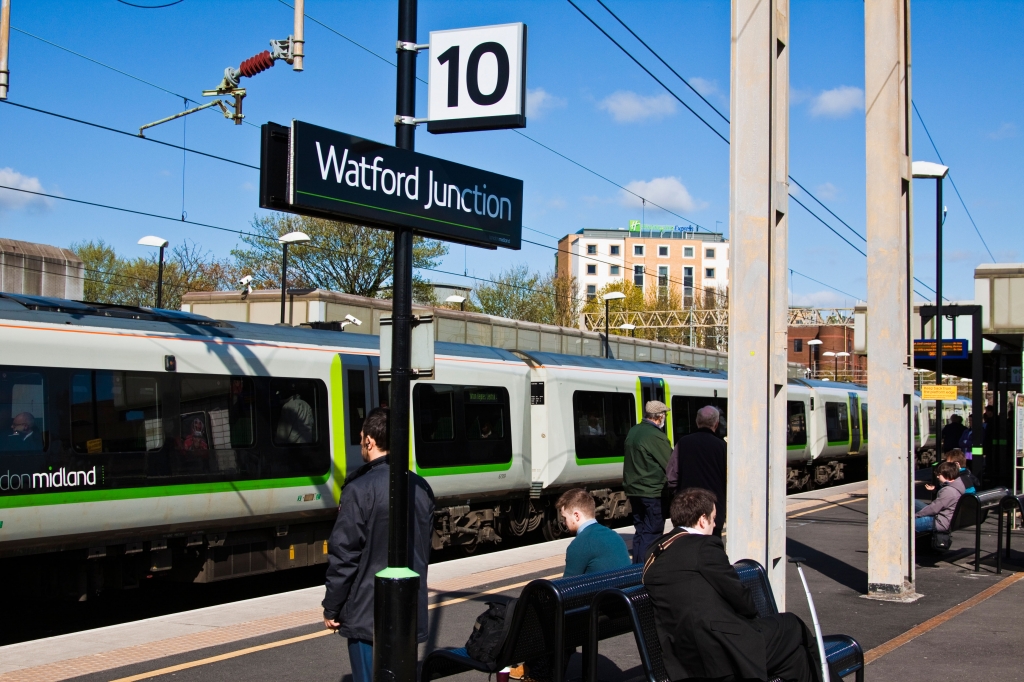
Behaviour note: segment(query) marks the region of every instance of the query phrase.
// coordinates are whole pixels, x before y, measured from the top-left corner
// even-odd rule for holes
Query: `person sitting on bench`
[[[669,679],[677,680],[695,677],[722,680],[767,680],[777,677],[788,682],[818,682],[821,669],[814,637],[797,615],[786,613],[760,618],[748,590],[729,561],[721,538],[712,535],[716,517],[715,494],[704,489],[688,488],[678,493],[671,502],[670,514],[674,529],[656,542],[648,554],[643,579],[655,609],[655,622]]]
[[[939,485],[937,496],[930,504],[923,500],[915,500],[915,507],[916,511],[915,528],[916,532],[949,532],[954,512],[960,498],[965,492],[964,484],[960,477],[959,467],[957,463],[946,461],[939,464],[935,470],[935,475]]]
[[[971,470],[967,469],[967,461],[963,452],[959,448],[955,448],[945,453],[944,457],[947,462],[952,462],[958,465],[960,479],[964,486],[966,493],[975,493],[981,487],[981,483]]]
[[[614,530],[602,525],[595,520],[596,508],[593,496],[586,490],[579,488],[573,488],[563,493],[556,503],[556,509],[560,514],[567,529],[576,535],[566,550],[566,563],[563,577],[575,576],[625,568],[631,565],[631,560],[623,539]]]

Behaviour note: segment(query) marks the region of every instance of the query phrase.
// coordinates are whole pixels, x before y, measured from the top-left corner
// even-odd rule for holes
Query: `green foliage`
[[[389,231],[304,216],[284,214],[253,218],[251,235],[242,235],[243,246],[231,251],[238,273],[253,275],[253,288],[280,288],[281,262],[281,247],[277,240],[282,235],[296,231],[304,232],[312,238],[311,244],[290,245],[288,253],[288,286],[296,288],[319,288],[362,296],[389,298],[394,262],[393,235]],[[449,250],[446,243],[416,237],[413,242],[413,268],[434,267]],[[420,303],[434,303],[433,289],[420,279],[414,276],[414,299]]]
[[[531,271],[527,264],[510,267],[491,278],[493,282],[479,285],[473,292],[472,308],[487,314],[523,321],[576,327],[580,304],[575,280],[566,281],[552,274],[542,275]]]
[[[156,284],[158,277],[158,255],[128,259],[118,256],[113,247],[100,240],[73,243],[70,248],[83,260],[85,268],[84,297],[86,301],[112,304],[151,307],[156,305]],[[180,309],[182,296],[189,291],[211,291],[229,287],[234,279],[234,273],[229,263],[217,260],[194,241],[186,240],[175,247],[165,257],[163,277],[163,308],[168,309]]]

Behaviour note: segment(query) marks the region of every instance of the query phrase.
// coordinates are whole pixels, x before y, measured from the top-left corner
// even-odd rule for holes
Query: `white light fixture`
[[[622,330],[629,331],[635,330],[636,326],[636,325],[628,323],[620,324],[618,328]]]
[[[307,234],[297,231],[295,232],[288,233],[280,237],[278,241],[283,244],[290,244],[307,243],[311,241],[311,239]]]
[[[157,248],[166,248],[169,244],[168,240],[155,236],[145,236],[138,241],[139,245],[147,246]]]
[[[927,178],[936,179],[945,178],[949,170],[947,166],[931,162],[921,161],[914,161],[912,164],[912,174],[914,178]]]
[[[601,297],[606,301],[626,299],[626,295],[623,293],[618,291],[614,291],[605,294]]]
[[[835,352],[829,351],[827,351],[821,354],[824,356],[829,357],[833,357],[837,355]]]
[[[819,339],[812,339],[807,341],[807,345],[821,345],[824,343]]]
[[[839,352],[835,354],[838,357],[849,357],[851,353],[845,352]]]
[[[467,299],[465,297],[453,294],[449,296],[445,299],[445,302],[455,304],[460,306],[460,310],[464,311],[464,304]]]

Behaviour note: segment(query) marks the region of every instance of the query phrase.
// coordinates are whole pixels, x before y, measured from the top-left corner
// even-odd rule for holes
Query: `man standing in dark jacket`
[[[726,680],[769,680],[777,677],[788,682],[818,682],[821,668],[814,639],[802,621],[790,612],[759,618],[749,591],[729,562],[721,539],[710,534],[715,523],[715,497],[710,491],[694,488],[677,493],[671,504],[670,513],[675,529],[658,542],[664,550],[647,565],[643,579],[655,608],[655,622],[669,679],[680,680],[693,677]]]
[[[673,493],[692,487],[705,489],[714,493],[718,502],[716,506],[718,514],[713,534],[720,537],[726,521],[727,459],[726,442],[717,435],[720,417],[719,410],[713,406],[706,406],[697,411],[696,420],[697,430],[679,440],[672,455],[667,472],[668,484]]]
[[[632,548],[634,563],[642,563],[649,545],[664,533],[664,517],[662,505],[662,496],[666,483],[666,471],[671,455],[671,445],[662,429],[666,422],[666,415],[669,409],[662,401],[652,400],[645,404],[645,418],[628,432],[624,445],[623,485],[625,493],[630,501],[635,529]]]
[[[338,516],[328,544],[329,551],[325,598],[322,603],[325,627],[346,637],[354,682],[372,682],[372,654],[375,575],[387,567],[389,508],[389,467],[388,458],[389,410],[377,407],[367,415],[360,434],[362,455],[365,464],[349,476],[343,488]],[[420,577],[418,608],[418,642],[427,640],[427,574],[434,510],[434,498],[431,488],[423,478],[410,471],[411,509],[411,567]]]

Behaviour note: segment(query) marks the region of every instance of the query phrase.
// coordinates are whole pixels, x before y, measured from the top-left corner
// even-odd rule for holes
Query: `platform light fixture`
[[[309,243],[312,239],[306,234],[299,231],[291,232],[279,237],[279,242],[282,246],[282,262],[281,285],[281,309],[280,324],[284,325],[286,317],[287,266],[288,245]]]
[[[814,373],[816,373],[818,364],[815,352],[816,350],[820,352],[819,346],[823,344],[822,340],[816,338],[806,341],[809,348],[810,357],[812,364],[812,377]]]
[[[605,355],[606,359],[611,357],[610,351],[609,328],[609,309],[610,301],[615,300],[621,300],[626,298],[626,295],[620,291],[612,291],[603,295],[605,306]]]
[[[636,325],[628,323],[624,323],[617,327],[621,330],[630,332],[630,336],[635,338],[635,333]]]
[[[457,295],[450,295],[445,299],[445,303],[450,303],[459,305],[461,311],[465,311],[465,305],[466,297],[461,296]]]
[[[155,308],[159,309],[162,308],[162,283],[164,256],[164,251],[169,243],[166,239],[151,235],[144,237],[138,241],[139,245],[147,246],[159,249],[158,262],[158,275],[156,291],[156,301]]]

